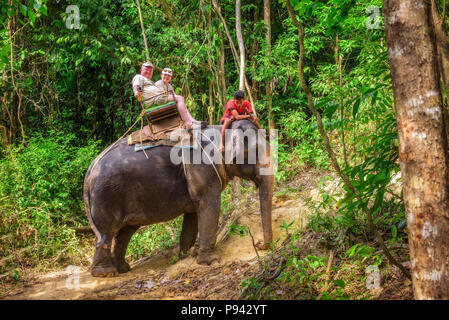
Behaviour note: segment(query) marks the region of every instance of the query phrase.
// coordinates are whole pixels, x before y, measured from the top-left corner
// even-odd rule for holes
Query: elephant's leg
[[[206,264],[208,265],[215,261],[220,261],[219,256],[214,253],[214,249],[216,240],[220,205],[220,190],[215,190],[208,193],[207,198],[204,198],[199,201],[198,214],[198,223],[200,244],[197,261],[198,264]]]
[[[195,243],[197,237],[198,231],[198,222],[197,213],[192,213],[190,214],[184,214],[184,218],[180,238],[180,255],[185,254]]]
[[[120,230],[114,238],[112,250],[112,256],[113,262],[117,269],[119,273],[123,273],[128,272],[130,268],[129,264],[125,260],[125,256],[128,244],[133,234],[138,230],[139,226],[126,226]]]
[[[111,277],[119,275],[117,269],[113,263],[111,255],[111,246],[113,235],[111,234],[102,234],[102,237],[98,243],[97,241],[95,253],[93,259],[91,271],[92,276],[97,277]]]

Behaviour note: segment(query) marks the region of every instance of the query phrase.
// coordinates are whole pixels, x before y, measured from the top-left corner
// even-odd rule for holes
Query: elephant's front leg
[[[220,261],[219,256],[214,253],[214,249],[216,240],[220,206],[220,190],[217,191],[213,191],[209,193],[199,201],[198,212],[198,216],[199,246],[199,250],[197,259],[197,263],[210,265],[213,261]]]

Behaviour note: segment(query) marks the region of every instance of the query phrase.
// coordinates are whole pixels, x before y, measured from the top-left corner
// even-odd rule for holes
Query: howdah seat
[[[162,105],[158,105],[145,108],[142,106],[150,128],[152,134],[156,134],[177,128],[181,126],[183,122],[179,114],[175,99],[174,101],[170,101]],[[149,101],[154,99],[166,93],[156,95],[144,101]],[[175,93],[171,92],[173,95],[173,99]]]

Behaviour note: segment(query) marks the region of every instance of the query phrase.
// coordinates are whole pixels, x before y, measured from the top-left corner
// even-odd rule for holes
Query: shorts
[[[232,115],[229,114],[225,116],[225,118],[233,120],[232,119]],[[219,124],[222,125],[224,124],[224,120],[225,119],[221,120]]]
[[[162,105],[168,102],[168,95],[160,95],[153,99],[148,99],[145,103],[147,107],[151,106],[155,106]]]

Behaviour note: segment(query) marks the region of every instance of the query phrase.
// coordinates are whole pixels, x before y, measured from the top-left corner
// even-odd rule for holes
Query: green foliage
[[[229,234],[234,235],[236,235],[240,237],[243,237],[249,234],[249,231],[247,227],[245,226],[233,224],[229,227]]]
[[[350,258],[357,258],[361,259],[362,263],[365,260],[371,261],[369,262],[374,265],[379,265],[383,260],[382,256],[377,255],[379,254],[374,254],[374,248],[367,245],[361,244],[356,244],[349,249],[348,249],[345,255]]]
[[[286,269],[290,266],[294,267],[296,272],[287,272],[285,271],[281,273],[280,280],[286,282],[296,282],[297,285],[304,286],[308,288],[311,283],[323,274],[322,272],[315,274],[314,272],[319,267],[325,267],[323,259],[312,255],[308,255],[302,259],[298,259],[295,255],[287,256]]]
[[[278,146],[278,159],[279,169],[276,176],[278,180],[283,180],[291,178],[295,174],[302,168],[314,167],[317,168],[323,168],[329,166],[329,161],[326,153],[323,147],[323,144],[314,119],[307,116],[304,112],[298,111],[293,111],[284,115],[279,121],[280,124],[283,128],[280,137],[280,141],[290,141],[290,146],[286,145],[281,142]]]
[[[289,223],[285,222],[285,220],[282,220],[282,225],[281,223],[280,228],[284,229],[287,235],[289,235],[289,231],[290,231],[294,222],[294,220]]]
[[[140,258],[147,256],[152,253],[174,247],[179,241],[179,237],[182,225],[183,217],[181,216],[166,223],[161,223],[143,227],[134,234],[128,246],[127,255],[129,257],[134,261]]]
[[[4,152],[4,156],[0,161],[0,207],[1,215],[0,234],[1,242],[5,242],[0,246],[1,256],[8,257],[9,261],[15,262],[23,256],[16,257],[10,256],[15,249],[23,248],[24,255],[31,255],[35,258],[34,263],[55,256],[63,250],[69,253],[75,251],[79,241],[75,235],[73,227],[87,224],[82,197],[82,188],[84,176],[90,163],[98,151],[96,143],[90,143],[84,147],[74,147],[74,135],[64,136],[56,134],[50,137],[36,135],[28,140],[27,147],[15,148],[10,148]]]
[[[248,293],[246,297],[250,300],[257,300],[260,298],[259,291],[260,287],[261,289],[261,284],[257,278],[251,277],[253,278],[249,278],[242,281],[241,286],[243,290]]]

